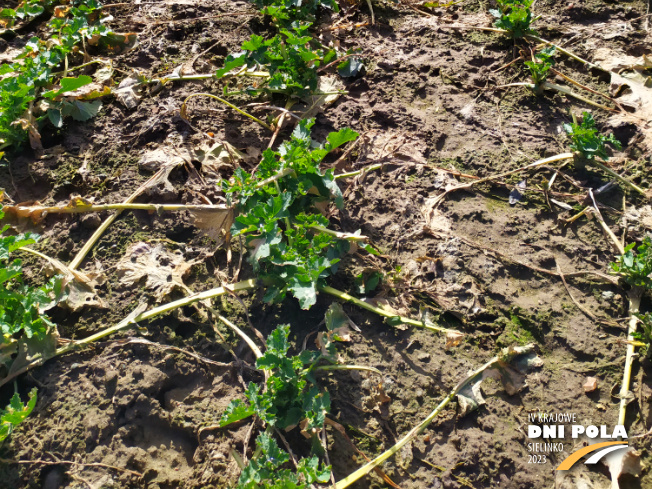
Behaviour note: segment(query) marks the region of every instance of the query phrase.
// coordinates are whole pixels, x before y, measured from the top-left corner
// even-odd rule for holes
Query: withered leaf
[[[181,252],[168,251],[161,243],[154,245],[144,242],[136,242],[129,246],[124,257],[117,263],[116,268],[122,284],[133,286],[142,279],[146,279],[145,288],[154,292],[156,298],[160,301],[176,288],[180,288],[188,291],[183,279],[197,261],[187,262]]]

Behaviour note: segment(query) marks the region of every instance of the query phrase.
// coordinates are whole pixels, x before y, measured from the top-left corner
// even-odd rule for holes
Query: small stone
[[[587,377],[587,378],[583,386],[583,388],[586,394],[587,393],[593,392],[597,389],[598,385],[597,382],[597,378],[593,377]]]
[[[85,228],[91,230],[95,229],[101,225],[102,221],[99,215],[94,213],[84,215],[81,219],[81,225]]]
[[[420,352],[419,354],[418,352],[417,359],[420,361],[426,363],[430,361],[431,357],[431,356],[429,353],[425,352]]]

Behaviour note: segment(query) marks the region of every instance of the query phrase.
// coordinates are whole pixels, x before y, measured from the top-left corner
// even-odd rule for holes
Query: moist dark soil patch
[[[320,141],[331,131],[351,126],[364,140],[337,171],[383,162],[383,169],[341,182],[346,207],[332,217],[342,231],[361,230],[382,253],[374,259],[358,252],[347,256],[331,285],[355,293],[355,276],[378,267],[385,276],[374,297],[415,318],[424,308],[438,324],[465,332],[464,342],[446,350],[443,339],[429,331],[393,329],[376,316],[349,304],[343,309],[361,330],[337,348],[343,362],[379,368],[383,377],[358,371],[323,374],[318,381],[331,393],[333,418],[342,425],[357,448],[373,459],[425,418],[463,377],[508,346],[535,343],[545,365],[527,376],[527,388],[510,397],[495,380],[482,383],[486,405],[464,417],[454,402],[420,435],[381,467],[401,488],[609,488],[607,468],[582,466],[562,476],[553,469],[577,447],[567,438],[563,453],[550,453],[546,464],[529,463],[528,412],[574,412],[581,423],[613,426],[618,416],[615,395],[622,379],[626,324],[627,302],[622,288],[583,276],[566,280],[575,299],[596,316],[613,320],[608,325],[592,321],[575,306],[559,278],[532,269],[606,272],[615,254],[596,222],[581,219],[565,227],[560,221],[578,212],[580,202],[566,199],[577,211],[551,206],[542,190],[554,171],[549,168],[450,194],[434,215],[427,212],[430,200],[458,181],[455,172],[486,177],[568,150],[560,125],[589,107],[556,93],[537,98],[524,89],[494,90],[495,86],[528,79],[520,66],[504,67],[519,55],[512,42],[499,34],[450,28],[451,23],[490,26],[489,3],[462,2],[445,9],[374,3],[377,23],[359,28],[327,30],[338,17],[323,12],[320,28],[325,41],[360,50],[367,73],[344,82],[348,92],[316,117],[313,136]],[[197,308],[189,307],[104,340],[83,351],[58,358],[17,379],[19,393],[38,387],[38,406],[0,449],[1,458],[34,464],[0,463],[0,488],[224,488],[234,484],[240,471],[230,452],[252,454],[251,423],[218,429],[219,418],[231,400],[244,398],[244,383],[262,380],[249,349],[224,327],[215,328]],[[0,185],[14,201],[64,205],[74,193],[103,202],[122,202],[153,174],[138,164],[144,152],[162,148],[190,148],[207,141],[208,133],[242,151],[267,148],[271,133],[210,99],[195,98],[189,105],[189,122],[178,115],[184,98],[198,91],[221,94],[220,82],[171,83],[145,96],[135,110],[107,100],[98,117],[86,123],[67,122],[61,131],[44,130],[44,157],[25,149],[9,158],[10,166],[0,168]],[[83,338],[123,319],[141,300],[156,301],[143,284],[121,285],[116,265],[134,242],[160,243],[196,262],[184,283],[195,292],[234,280],[241,250],[234,240],[232,257],[196,227],[190,214],[126,212],[107,230],[81,268],[103,271],[107,279],[97,290],[107,307],[51,311],[63,338]],[[113,60],[124,75],[138,69],[150,76],[163,76],[188,61],[199,74],[213,71],[253,33],[269,35],[270,26],[249,3],[222,0],[146,3],[130,1],[114,6],[114,30],[139,32],[140,45]],[[644,30],[645,2],[566,1],[540,0],[535,4],[541,36],[569,46],[586,59],[599,44],[637,56],[650,53],[650,33]],[[332,298],[323,294],[310,312],[302,311],[293,298],[280,305],[261,305],[262,289],[243,295],[244,305],[226,295],[214,307],[246,330],[250,321],[265,336],[279,324],[291,324],[294,350],[311,347]],[[18,223],[43,235],[36,249],[68,263],[109,213],[98,215],[47,216],[40,224]],[[203,203],[202,194],[215,201],[221,196],[213,179],[197,179],[196,161],[172,170],[169,187],[140,197],[137,202]],[[629,410],[630,435],[647,433],[651,422],[650,361],[642,360],[633,371],[635,399]],[[639,172],[635,181],[647,189],[650,158],[635,125],[608,127],[623,144],[623,153]],[[336,481],[366,463],[340,433],[328,431],[329,453]],[[575,182],[596,189],[609,182],[604,173],[565,166],[554,189],[561,194],[577,193]],[[600,93],[609,94],[609,79],[559,55],[557,68]],[[616,188],[599,197],[607,224],[621,237],[623,190]],[[621,488],[652,488],[652,476],[646,469],[639,479],[621,479]],[[43,280],[42,262],[26,257],[26,276],[35,283]],[[652,464],[649,435],[632,440],[647,467]],[[298,455],[308,455],[310,446],[299,434],[289,433],[288,440]],[[651,230],[644,222],[627,222],[628,242]],[[366,2],[346,13],[350,22],[369,21]],[[351,486],[358,488],[387,487],[374,473]],[[522,201],[510,206],[509,193],[526,177]],[[38,23],[6,44],[17,47],[37,31]],[[582,387],[588,377],[597,377],[599,389],[587,395]],[[6,405],[14,386],[0,389],[0,406]],[[219,367],[170,347],[180,348],[227,366]],[[373,401],[380,385],[390,400],[380,404]],[[254,276],[245,258],[238,279]],[[601,127],[605,127],[608,114],[591,109]],[[628,206],[643,206],[643,199],[627,194]],[[242,97],[237,106],[259,101]],[[170,300],[186,294],[176,289]],[[289,136],[286,128],[275,143]]]

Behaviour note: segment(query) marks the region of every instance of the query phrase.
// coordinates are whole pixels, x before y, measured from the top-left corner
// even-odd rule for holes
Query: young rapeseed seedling
[[[230,203],[235,200],[239,214],[231,230],[233,235],[244,235],[248,243],[253,249],[251,260],[255,270],[268,285],[265,301],[283,300],[288,290],[298,299],[302,308],[308,309],[316,302],[317,286],[327,276],[335,272],[341,256],[349,250],[349,242],[336,238],[335,233],[327,231],[329,221],[314,206],[318,203],[333,200],[339,208],[342,204],[342,194],[334,179],[332,170],[323,171],[318,167],[326,155],[336,148],[357,138],[358,134],[350,129],[343,129],[338,132],[329,134],[325,144],[320,145],[311,139],[310,130],[315,120],[303,120],[296,127],[290,139],[281,145],[278,152],[269,149],[264,152],[262,161],[253,177],[240,169],[236,170],[232,183],[223,182],[223,188]],[[269,179],[276,179],[264,185],[260,185]]]
[[[290,458],[288,454],[279,448],[275,440],[266,433],[261,433],[256,440],[256,445],[260,453],[244,468],[238,481],[237,489],[300,489],[309,488],[314,483],[327,483],[330,478],[330,467],[320,466],[318,457],[304,458],[299,460],[296,472],[282,466],[288,463]]]
[[[605,160],[609,159],[606,150],[606,143],[611,143],[616,149],[621,150],[621,143],[611,134],[607,137],[599,133],[592,115],[585,111],[582,116],[582,121],[579,125],[575,122],[570,124],[566,123],[563,126],[565,130],[571,139],[570,147],[575,151],[579,152],[584,159],[588,160],[592,160],[597,156]]]
[[[266,424],[269,432],[271,427],[286,430],[301,424],[303,431],[315,436],[323,429],[326,414],[330,409],[330,398],[327,392],[321,392],[314,382],[311,370],[322,358],[330,358],[334,352],[332,344],[327,345],[326,357],[320,352],[304,350],[300,355],[289,357],[289,324],[275,329],[267,338],[267,350],[256,362],[257,367],[270,373],[264,390],[254,383],[250,383],[246,392],[247,404],[237,400],[230,403],[222,417],[220,425],[225,426],[254,415]],[[238,483],[238,489],[267,488],[271,489],[304,488],[315,482],[328,482],[330,475],[330,467],[320,466],[317,456],[300,460],[296,473],[282,466],[290,460],[288,454],[280,449],[269,433],[262,433],[256,441],[259,453],[243,470]]]
[[[497,0],[498,9],[493,9],[489,11],[496,19],[495,26],[501,29],[507,30],[513,38],[519,38],[523,37],[527,34],[535,34],[535,31],[531,29],[531,24],[534,20],[530,8],[534,0]]]
[[[252,0],[252,3],[262,10],[263,14],[271,16],[278,25],[288,27],[296,25],[296,21],[314,21],[318,7],[326,7],[336,12],[340,11],[336,0]]]
[[[267,381],[267,389],[263,391],[256,383],[250,383],[245,394],[249,402],[233,401],[228,407],[219,425],[224,426],[256,414],[255,415],[269,426],[284,430],[296,426],[301,422],[305,423],[302,429],[310,434],[314,429],[316,433],[323,428],[326,413],[330,408],[330,398],[327,392],[322,393],[314,383],[310,367],[316,364],[323,357],[321,353],[307,350],[296,356],[288,357],[289,344],[288,340],[289,324],[276,328],[267,338],[267,352],[257,360],[256,366],[271,373]]]
[[[649,275],[652,274],[652,241],[650,237],[646,236],[641,244],[637,248],[635,243],[632,243],[625,247],[623,255],[617,256],[617,261],[611,264],[612,269],[616,272],[621,275],[625,282],[632,287],[644,287],[652,290],[652,280]],[[636,254],[632,251],[636,248]]]
[[[554,64],[553,56],[555,52],[555,48],[553,46],[549,46],[535,55],[536,60],[528,61],[524,63],[528,69],[531,77],[535,85],[535,92],[542,93],[544,83],[547,79],[548,73]]]
[[[23,52],[12,65],[7,63],[0,65],[0,148],[24,142],[29,134],[33,142],[39,139],[39,123],[49,119],[56,127],[61,127],[63,117],[69,116],[76,120],[85,121],[96,115],[101,105],[99,100],[88,102],[76,100],[71,102],[63,101],[49,103],[46,113],[35,118],[35,104],[42,94],[44,87],[51,86],[57,78],[56,72],[66,59],[73,55],[77,46],[84,39],[94,43],[111,35],[111,30],[101,21],[101,6],[97,0],[74,0],[71,5],[62,10],[62,15],[53,17],[48,24],[53,33],[47,41],[32,37],[26,44]],[[72,91],[91,82],[90,77],[63,78],[62,87],[67,79]]]
[[[241,53],[227,56],[224,67],[216,71],[216,77],[222,77],[238,68],[251,68],[266,69],[270,75],[263,86],[247,89],[252,93],[267,91],[285,94],[290,97],[304,97],[312,94],[318,88],[318,78],[317,69],[335,59],[337,53],[333,50],[314,49],[310,46],[316,42],[306,33],[310,25],[304,25],[286,29],[281,29],[281,33],[268,40],[264,40],[262,36],[252,35],[249,41],[243,42]]]

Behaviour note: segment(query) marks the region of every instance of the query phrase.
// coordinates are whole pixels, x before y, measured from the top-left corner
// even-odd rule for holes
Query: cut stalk
[[[536,94],[540,94],[542,90],[547,90],[556,91],[572,97],[585,103],[611,112],[619,112],[618,110],[608,107],[593,101],[582,96],[565,87],[545,81],[540,85],[528,82],[519,82],[502,85],[495,87],[498,89],[513,87],[525,87],[531,90]]]
[[[196,93],[188,96],[184,101],[181,108],[181,114],[184,119],[186,118],[185,115],[187,108],[187,104],[190,99],[194,97],[203,96],[215,99],[231,108],[232,109],[250,119],[269,130],[273,132],[273,128],[263,121],[248,113],[239,108],[227,101],[215,95],[207,93]]]
[[[608,71],[603,68],[588,61],[583,59],[558,45],[537,36],[532,34],[528,34],[523,37],[531,40],[552,46],[556,48],[560,52],[592,68],[598,69],[602,71]]]
[[[259,358],[263,356],[262,352],[249,336],[245,334],[242,330],[233,323],[223,316],[218,314],[217,316],[219,320],[226,324],[230,328],[244,340],[252,350],[257,358]]]
[[[455,191],[463,189],[468,189],[478,184],[501,179],[507,176],[520,172],[546,165],[550,163],[574,158],[574,153],[563,153],[561,154],[538,160],[530,164],[520,168],[500,174],[483,178],[459,185],[446,191],[436,198],[433,204],[433,208],[437,206],[445,199],[447,195]]]
[[[380,169],[382,168],[383,164],[373,164],[356,171],[335,175],[334,178],[335,180],[352,177],[360,175],[364,173]]]
[[[632,182],[623,177],[614,171],[603,164],[595,160],[587,161],[588,165],[592,165],[604,171],[615,178],[620,182],[624,184],[642,195],[647,198],[648,194],[642,189],[636,185]]]
[[[375,374],[382,375],[381,371],[373,367],[357,365],[346,365],[336,364],[334,365],[329,365],[317,366],[312,370],[325,371],[348,370],[354,370],[367,371],[375,373]],[[301,373],[304,374],[310,369],[308,369]]]
[[[586,98],[576,93],[565,87],[551,83],[546,81],[542,85],[543,89],[554,90],[572,97],[583,102],[608,111],[613,112],[619,112],[618,110],[603,105]]]
[[[74,270],[78,268],[92,248],[112,223],[115,221],[122,211],[118,209],[114,214],[106,219],[94,233],[78,253],[69,265],[69,268]],[[168,174],[172,170],[168,167],[163,167],[151,177],[133,193],[130,197],[126,199],[124,203],[131,203],[155,182],[156,182],[162,177]]]
[[[37,356],[28,364],[0,380],[0,387],[20,375],[38,366],[55,357],[68,353],[99,340],[119,331],[126,329],[139,322],[147,320],[187,305],[224,295],[230,291],[234,292],[253,289],[256,285],[256,280],[250,279],[233,284],[215,288],[188,296],[178,300],[170,302],[143,312],[139,307],[117,324],[81,340],[72,341],[66,345],[49,354]]]
[[[462,334],[457,331],[445,328],[424,323],[424,322],[400,316],[396,314],[374,306],[368,303],[354,297],[346,293],[328,286],[317,286],[319,291],[336,297],[341,300],[352,303],[364,309],[384,317],[391,318],[395,318],[402,323],[442,333],[453,333]]]
[[[530,344],[518,349],[510,349],[495,357],[484,365],[470,374],[460,382],[456,386],[424,420],[407,434],[397,443],[392,447],[359,469],[335,484],[335,489],[343,489],[349,486],[373,470],[396,453],[404,446],[425,430],[428,426],[455,397],[463,388],[483,374],[483,372],[497,364],[502,364],[510,362],[515,356],[530,352],[534,349],[534,345]]]
[[[636,345],[634,335],[637,329],[638,318],[636,316],[639,310],[643,289],[640,287],[633,287],[629,293],[629,310],[630,318],[628,330],[628,341],[624,371],[620,394],[620,403],[619,410],[618,425],[625,425],[626,407],[628,403],[627,398],[629,394],[631,379],[631,372],[634,359]]]
[[[180,211],[184,210],[195,211],[221,211],[231,209],[223,205],[197,205],[175,204],[151,204],[129,203],[115,203],[113,204],[101,204],[54,206],[9,206],[9,212],[14,212],[19,215],[22,213],[35,213],[39,214],[43,213],[54,214],[70,214],[92,212],[99,212],[113,210],[142,210],[159,212],[164,211]]]
[[[348,233],[335,231],[322,226],[316,225],[309,226],[309,228],[313,229],[343,240],[354,241],[364,241],[368,240],[368,236],[358,235]]]

